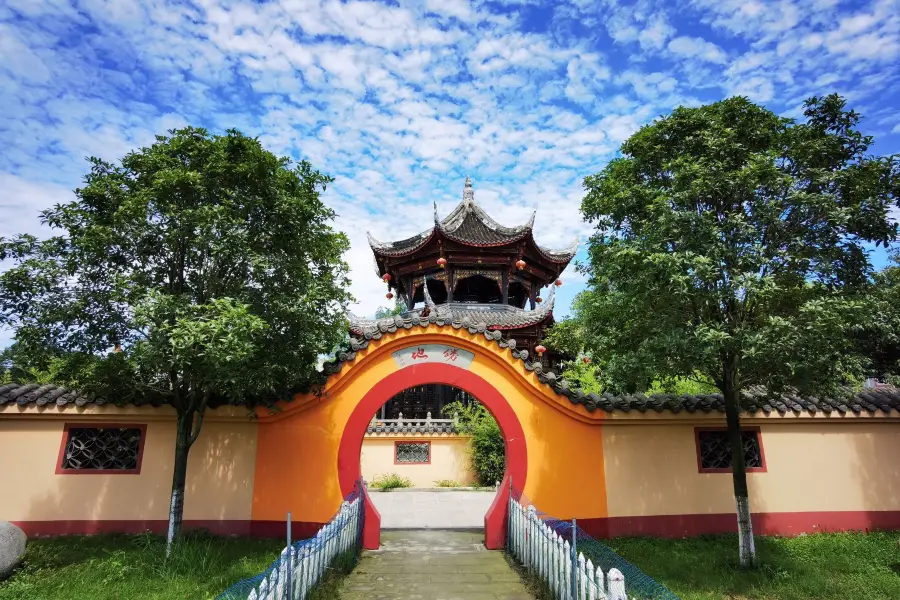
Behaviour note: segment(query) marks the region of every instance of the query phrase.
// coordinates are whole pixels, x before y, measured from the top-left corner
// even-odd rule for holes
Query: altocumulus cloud
[[[349,234],[355,312],[370,315],[383,300],[384,287],[374,275],[365,230],[384,240],[416,234],[431,222],[433,200],[444,214],[458,201],[466,173],[475,178],[477,200],[500,221],[519,224],[537,207],[536,234],[543,245],[560,246],[590,233],[578,213],[583,176],[597,172],[636,128],[679,105],[694,105],[742,93],[782,114],[796,116],[805,96],[840,91],[867,117],[863,128],[879,137],[878,153],[900,149],[900,5],[897,0],[842,2],[835,0],[686,0],[666,1],[572,0],[565,2],[430,0],[419,2],[196,0],[7,0],[0,5],[0,175],[2,236],[18,231],[38,231],[37,210],[69,198],[86,170],[85,156],[115,159],[168,129],[190,123],[217,131],[233,126],[258,137],[273,151],[312,163],[337,178],[325,199],[339,214],[337,226]],[[584,283],[571,268],[559,298],[562,311]]]

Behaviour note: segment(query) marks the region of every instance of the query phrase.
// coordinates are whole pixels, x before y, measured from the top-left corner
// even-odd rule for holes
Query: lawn
[[[746,571],[737,567],[737,537],[732,535],[714,536],[676,540],[664,540],[645,538],[616,538],[605,542],[623,557],[632,562],[684,600],[793,600],[857,598],[868,600],[900,600],[900,533],[870,533],[819,534],[788,538],[756,538],[760,568]]]
[[[175,550],[168,561],[165,557],[165,544],[162,538],[148,535],[130,536],[79,536],[29,541],[23,564],[10,580],[0,583],[0,600],[207,600],[213,598],[235,582],[262,572],[277,556],[283,546],[283,541],[239,538],[221,538],[193,534],[186,537]]]

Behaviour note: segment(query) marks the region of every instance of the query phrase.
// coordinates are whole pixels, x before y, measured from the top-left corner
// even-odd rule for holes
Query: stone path
[[[370,496],[381,516],[381,529],[455,529],[484,528],[484,516],[494,499],[496,491],[444,491],[437,487],[435,491],[415,491],[397,490],[389,492],[373,492]]]
[[[502,551],[487,551],[483,545],[483,533],[454,531],[396,531],[381,531],[381,550],[364,552],[361,561],[345,581],[341,596],[342,600],[533,600],[517,573],[508,565]]]

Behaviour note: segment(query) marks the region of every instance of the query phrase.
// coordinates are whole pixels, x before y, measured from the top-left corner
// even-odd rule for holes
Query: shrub
[[[439,480],[435,481],[436,487],[443,488],[454,488],[461,487],[460,483],[454,480],[449,480],[443,479],[445,480]]]
[[[400,488],[406,488],[413,487],[413,483],[409,479],[393,473],[378,475],[370,484],[372,487],[387,491]]]
[[[444,413],[453,417],[455,421],[455,427],[458,432],[472,436],[469,449],[469,456],[472,468],[478,480],[482,485],[491,486],[502,479],[505,469],[505,442],[501,431],[497,422],[484,406],[476,402],[465,405],[459,402],[453,402],[444,407]]]

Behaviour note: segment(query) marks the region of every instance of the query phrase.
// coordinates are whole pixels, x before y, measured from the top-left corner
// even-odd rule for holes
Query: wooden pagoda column
[[[502,302],[506,306],[509,302],[508,292],[509,280],[509,272],[505,270],[501,272],[501,280]]]
[[[453,295],[455,284],[455,268],[451,266],[449,270],[448,278],[447,291],[447,303],[453,302]]]
[[[536,290],[534,282],[532,281],[529,292],[529,301],[531,310],[535,310],[536,306]]]
[[[413,277],[409,275],[406,279],[406,289],[409,290],[407,296],[407,310],[412,310],[414,307],[414,298]]]

